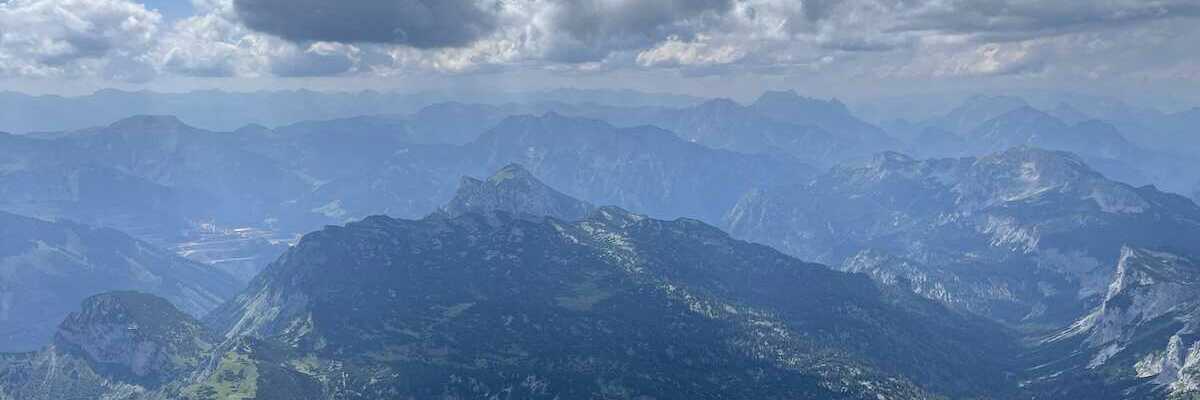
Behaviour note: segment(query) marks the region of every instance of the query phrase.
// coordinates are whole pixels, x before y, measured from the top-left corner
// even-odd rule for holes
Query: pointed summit
[[[198,129],[186,124],[176,117],[168,115],[139,115],[119,120],[109,125],[107,129],[128,133],[138,133],[145,132],[149,133],[198,131]]]
[[[968,98],[944,116],[934,121],[934,126],[959,134],[970,132],[979,126],[987,122],[1014,110],[1029,106],[1027,102],[1021,98],[1008,96],[995,96],[975,95]]]
[[[526,169],[520,164],[516,163],[511,163],[499,170],[488,179],[489,182],[498,185],[510,180],[525,181],[537,181],[537,179]]]
[[[750,106],[766,113],[799,112],[828,112],[836,114],[849,114],[849,111],[844,104],[835,99],[827,101],[801,96],[793,90],[784,91],[766,91]]]
[[[482,214],[495,211],[501,211],[520,216],[538,218],[547,216],[569,221],[585,218],[594,208],[591,204],[566,195],[544,184],[522,166],[514,163],[506,166],[484,181],[468,177],[463,177],[456,195],[442,210],[451,217],[472,213]]]

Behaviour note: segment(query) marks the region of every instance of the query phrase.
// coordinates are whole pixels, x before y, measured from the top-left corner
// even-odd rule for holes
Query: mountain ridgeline
[[[381,103],[400,97],[364,94],[283,109],[277,119],[221,132],[193,127],[172,116],[140,115],[93,128],[0,136],[0,353],[0,399],[82,399],[141,400],[474,398],[753,399],[1196,399],[1200,394],[1200,207],[1185,195],[1200,190],[1200,165],[1187,134],[1194,112],[1155,113],[1118,104],[975,95],[942,115],[874,124],[856,116],[848,104],[774,90],[748,102],[643,96],[592,103],[549,92],[520,102],[436,103]],[[291,116],[317,104],[330,107],[304,122]],[[369,116],[336,107],[370,103]],[[0,121],[35,123],[0,111]],[[233,121],[263,112],[249,105]],[[61,124],[95,117],[85,110]]]
[[[3,380],[10,387],[28,391],[49,372],[15,373],[57,353],[76,354],[72,372],[114,377],[79,383],[91,392],[126,398],[222,398],[234,394],[250,398],[283,398],[307,387],[307,398],[482,397],[508,393],[523,398],[638,397],[671,398],[928,398],[937,394],[956,396],[1017,393],[1010,364],[991,355],[1011,353],[1012,339],[988,321],[954,312],[904,291],[882,290],[866,278],[795,260],[767,247],[736,240],[717,229],[692,219],[657,220],[612,207],[594,207],[554,192],[514,164],[485,181],[466,180],[458,198],[443,211],[415,221],[378,216],[311,233],[258,276],[238,297],[208,316],[207,330],[197,330],[184,314],[165,313],[166,327],[121,319],[94,300],[64,324],[59,338],[101,335],[103,343],[86,346],[58,344],[42,352],[9,357]],[[178,343],[196,343],[206,358],[192,374],[173,374],[175,381],[144,381],[126,365],[143,361],[98,362],[95,353],[144,337],[164,352],[196,353]],[[584,217],[569,221],[538,213],[544,210],[575,212],[588,208]],[[112,332],[170,332],[124,340]],[[104,328],[138,323],[137,329]],[[197,341],[180,340],[181,335],[196,335]],[[48,391],[27,398],[52,398]],[[554,200],[548,203],[520,201],[526,199]],[[209,335],[224,337],[214,345]],[[118,298],[141,304],[143,299]]]

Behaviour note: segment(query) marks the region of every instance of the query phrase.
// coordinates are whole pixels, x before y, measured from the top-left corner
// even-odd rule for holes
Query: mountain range
[[[169,299],[175,306],[196,317],[204,315],[232,297],[241,286],[234,278],[209,266],[192,262],[112,229],[95,228],[68,222],[53,223],[0,212],[0,338],[0,351],[20,351],[36,349],[49,342],[61,320],[85,298],[94,294],[114,290],[137,290]]]
[[[0,135],[0,333],[7,338],[0,357],[0,399],[451,398],[1145,398],[1188,399],[1200,392],[1200,340],[1195,327],[1200,206],[1183,195],[1200,189],[1196,157],[1186,151],[1186,116],[1075,102],[1028,102],[1018,97],[975,96],[944,115],[917,122],[867,123],[838,100],[819,100],[780,90],[751,101],[652,98],[586,103],[564,92],[522,102],[443,103],[364,115],[330,113],[328,119],[214,130],[193,127],[172,116],[140,115],[93,128]],[[1147,144],[1168,130],[1181,141],[1175,150]]]
[[[787,156],[751,155],[711,149],[682,140],[669,132],[652,127],[618,128],[601,121],[548,114],[539,117],[525,116],[508,117],[463,145],[414,139],[409,121],[370,119],[301,124],[275,129],[252,127],[228,133],[193,128],[170,116],[136,116],[96,129],[48,134],[0,137],[6,144],[0,151],[0,190],[5,194],[0,209],[46,219],[69,219],[92,225],[116,228],[165,248],[183,248],[212,237],[211,231],[259,230],[275,244],[330,223],[338,224],[375,214],[417,217],[434,211],[453,195],[457,181],[448,177],[477,174],[519,161],[567,192],[601,204],[614,204],[665,217],[688,216],[716,220],[747,189],[779,179],[801,179],[815,170]],[[224,259],[248,259],[246,263],[223,264],[229,273],[248,279],[272,257],[269,244],[220,250]]]
[[[807,183],[756,191],[747,195],[727,216],[726,225],[733,236],[768,244],[795,256],[870,274],[882,283],[904,287],[945,304],[1019,326],[1057,326],[1067,322],[1100,296],[1123,246],[1168,247],[1193,252],[1200,250],[1193,238],[1200,233],[1200,207],[1184,197],[1159,191],[1152,187],[1135,187],[1107,179],[1072,154],[1022,147],[983,157],[918,160],[896,153],[883,153],[871,162],[837,168]]]
[[[62,325],[53,345],[40,352],[3,356],[0,371],[3,392],[31,399],[51,398],[64,390],[122,398],[280,398],[483,397],[507,394],[523,398],[606,397],[704,398],[715,397],[786,398],[928,398],[935,393],[956,395],[1017,393],[1008,364],[989,355],[1007,353],[1012,339],[986,321],[952,311],[906,292],[881,289],[866,278],[799,261],[764,246],[739,241],[694,219],[657,220],[612,207],[595,208],[582,218],[570,221],[537,214],[548,204],[564,205],[572,213],[591,206],[551,190],[518,166],[509,166],[485,181],[467,181],[447,210],[416,221],[377,216],[311,233],[253,280],[246,290],[207,317],[207,329],[151,296],[120,293],[92,297]],[[128,348],[149,348],[144,357],[122,358]],[[68,385],[38,385],[80,375]],[[65,360],[58,371],[46,365],[47,359]]]

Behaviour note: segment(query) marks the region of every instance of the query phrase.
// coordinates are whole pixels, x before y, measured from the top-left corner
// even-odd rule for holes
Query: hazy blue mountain
[[[0,130],[14,133],[67,131],[102,125],[132,115],[175,115],[193,125],[217,131],[231,131],[246,125],[283,126],[303,121],[336,119],[368,115],[394,114],[401,115],[412,113],[427,105],[462,99],[484,104],[528,103],[539,102],[583,103],[637,107],[663,106],[682,107],[700,103],[703,99],[679,95],[646,93],[629,90],[593,90],[561,89],[540,91],[500,92],[492,90],[473,92],[422,92],[410,93],[367,91],[353,92],[321,92],[306,90],[263,91],[253,92],[196,91],[184,93],[133,92],[107,89],[89,95],[74,97],[52,96],[36,96],[0,91]]]
[[[295,192],[308,187],[301,178],[285,170],[275,161],[243,149],[235,136],[198,129],[184,124],[176,118],[167,116],[136,116],[102,127],[67,133],[39,143],[40,152],[34,154],[48,163],[66,162],[112,170],[140,181],[167,188],[192,203],[176,208],[186,220],[217,219],[230,224],[256,224],[276,216],[271,214]],[[128,193],[132,197],[154,197],[140,192]],[[169,233],[173,225],[162,229]],[[114,193],[106,196],[120,196],[124,194]],[[89,198],[82,201],[103,201]]]
[[[654,215],[707,217],[715,221],[747,188],[780,179],[799,179],[811,173],[811,168],[786,156],[749,155],[712,149],[683,140],[666,131],[650,127],[619,128],[597,120],[566,117],[554,113],[538,117],[518,116],[506,118],[464,146],[412,143],[406,132],[328,129],[282,129],[249,131],[241,138],[251,151],[277,161],[285,169],[309,182],[287,205],[292,226],[318,227],[326,223],[341,223],[378,213],[411,218],[431,213],[453,196],[459,180],[452,177],[488,174],[508,164],[519,163],[566,192],[597,204],[614,204]]]
[[[966,136],[967,142],[980,146],[976,152],[994,152],[1020,145],[1029,145],[1055,150],[1069,151],[1081,155],[1091,165],[1112,178],[1137,185],[1152,184],[1173,192],[1186,193],[1189,186],[1200,175],[1191,172],[1200,169],[1200,159],[1193,156],[1181,156],[1145,149],[1130,141],[1114,125],[1097,120],[1090,120],[1071,125],[1042,111],[1026,107],[1011,112],[983,124]]]
[[[905,140],[903,152],[923,157],[948,157],[979,156],[1017,146],[1031,146],[1072,152],[1081,156],[1093,167],[1114,179],[1136,185],[1153,184],[1172,192],[1187,193],[1197,174],[1182,173],[1200,168],[1200,160],[1193,156],[1154,150],[1126,137],[1132,128],[1135,136],[1144,131],[1143,127],[1091,118],[1071,105],[1061,101],[1048,112],[1034,108],[1020,98],[1001,96],[973,96],[943,117],[917,123],[898,121],[888,124],[888,129],[896,136]]]
[[[931,126],[922,128],[904,149],[912,154],[924,157],[959,157],[970,156],[975,152],[970,140],[952,132],[941,128]]]
[[[232,230],[247,227],[278,229],[279,221],[293,221],[306,229],[312,224],[293,215],[299,214],[287,205],[312,187],[300,176],[269,157],[248,150],[237,135],[196,129],[168,116],[134,116],[106,126],[52,135],[40,135],[41,139],[15,138],[25,144],[0,150],[0,158],[16,158],[22,167],[0,172],[0,190],[8,194],[0,206],[11,212],[51,219],[66,218],[98,226],[117,228],[164,248],[189,247],[180,251],[200,255],[194,248],[199,241],[213,254],[197,256],[245,280],[281,251],[258,242],[249,246]],[[288,235],[266,234],[254,239],[286,239]],[[222,238],[216,237],[215,232],[230,232]],[[213,248],[214,242],[232,246]]]
[[[249,260],[227,268],[240,277],[250,277],[263,263],[265,245],[244,246],[242,231],[264,232],[251,238],[277,243],[326,224],[340,224],[377,213],[413,218],[433,212],[454,195],[459,176],[484,174],[516,161],[537,172],[550,171],[545,178],[572,194],[594,202],[615,204],[655,215],[702,217],[714,222],[748,188],[784,179],[803,179],[812,169],[784,155],[750,155],[710,149],[681,139],[668,132],[651,127],[619,128],[593,120],[552,115],[543,117],[509,117],[464,145],[436,144],[437,116],[421,124],[385,116],[300,123],[275,129],[251,125],[230,134],[193,128],[172,117],[144,116],[125,119],[103,127],[31,137],[5,136],[0,139],[13,144],[0,151],[0,190],[9,195],[2,205],[6,210],[51,218],[65,217],[128,231],[164,247],[178,248],[205,261]],[[460,106],[446,105],[428,111],[429,115],[455,114]],[[236,245],[200,253],[192,250],[219,242]],[[103,188],[123,188],[106,193]]]
[[[1128,130],[1137,133],[1133,139],[1138,141],[1141,145],[1170,153],[1195,157],[1200,153],[1200,134],[1197,128],[1200,124],[1200,108],[1191,108],[1186,110],[1165,114],[1155,114],[1131,121],[1122,121]]]
[[[758,110],[726,99],[716,99],[691,107],[679,109],[664,109],[641,113],[620,111],[624,116],[606,116],[606,120],[624,121],[624,125],[655,125],[674,132],[683,138],[710,147],[748,153],[770,154],[775,153],[788,155],[819,165],[828,164],[869,154],[880,149],[876,142],[866,142],[853,133],[863,128],[855,124],[844,126],[845,121],[837,121],[840,125],[824,121],[784,121],[762,113]],[[840,130],[829,129],[845,129],[851,134],[845,134]],[[815,124],[826,122],[823,128]],[[807,102],[796,107],[810,106]],[[818,103],[821,107],[825,107],[824,103]]]
[[[186,222],[186,209],[201,202],[176,190],[78,156],[71,150],[52,142],[11,135],[0,135],[0,209],[17,213],[49,219],[66,218],[98,225],[119,226],[130,231],[155,224],[171,227],[168,231],[184,226]]]
[[[812,174],[812,168],[789,157],[745,154],[712,149],[682,140],[670,132],[654,127],[617,128],[603,121],[568,117],[552,113],[540,117],[524,116],[509,118],[467,146],[468,156],[477,166],[472,171],[493,171],[511,163],[519,163],[552,186],[572,196],[597,204],[612,204],[661,218],[690,217],[716,222],[751,187],[801,180]]]
[[[114,230],[89,227],[67,222],[52,223],[0,212],[0,338],[0,351],[32,350],[48,343],[58,323],[86,297],[110,290],[139,290],[165,297],[185,311],[197,316],[203,315],[231,297],[242,285],[233,278],[208,266],[191,262]]]
[[[955,133],[965,133],[973,131],[986,122],[1019,109],[1029,107],[1028,103],[1019,97],[1007,96],[997,96],[975,95],[964,100],[962,104],[952,110],[944,116],[929,122],[930,125]]]
[[[882,154],[869,164],[840,167],[805,184],[755,191],[745,197],[727,217],[727,226],[736,237],[769,244],[798,257],[872,275],[885,284],[906,287],[937,301],[1021,326],[1062,325],[1082,314],[1101,294],[1123,245],[1176,248],[1194,250],[1199,246],[1193,239],[1200,231],[1200,207],[1185,198],[1148,187],[1135,187],[1109,180],[1070,154],[1026,148],[1019,148],[979,158],[917,160],[895,153]]]
[[[874,152],[896,149],[896,141],[884,134],[882,130],[858,119],[840,102],[804,98],[792,92],[768,93],[752,106],[744,106],[728,99],[718,99],[676,107],[586,102],[542,101],[528,98],[525,102],[498,104],[447,102],[430,105],[406,116],[380,115],[302,123],[276,128],[277,133],[290,133],[323,131],[392,132],[411,144],[467,144],[508,117],[549,113],[602,120],[619,127],[657,126],[673,132],[682,138],[711,148],[750,153],[772,153],[785,154],[814,164],[827,165],[846,160],[867,157]]]
[[[378,137],[395,137],[404,142],[412,142],[415,138],[409,123],[401,117],[392,115],[374,115],[372,116],[362,116],[325,120],[316,120],[304,121],[275,128],[271,133],[278,136],[299,137],[307,137],[319,134],[343,137],[366,134]],[[264,131],[252,132],[243,127],[241,133],[245,134],[254,133],[264,134]]]
[[[988,151],[999,151],[1017,146],[1027,145],[1074,152],[1100,158],[1120,159],[1138,155],[1139,149],[1127,140],[1111,125],[1095,120],[1070,125],[1051,115],[1031,107],[1021,107],[984,122],[965,134],[966,140]]]
[[[505,118],[520,113],[514,106],[503,107],[480,104],[470,104],[451,102],[435,104],[422,108],[408,117],[409,125],[413,131],[414,140],[418,143],[441,144],[452,144],[459,145],[468,143],[477,139],[479,135],[498,124]]]
[[[656,126],[673,132],[681,138],[712,148],[759,154],[784,154],[816,165],[830,165],[837,162],[864,157],[878,151],[895,149],[898,143],[879,128],[857,118],[841,103],[835,100],[826,101],[803,97],[790,92],[767,92],[748,107],[728,99],[715,99],[686,107],[622,107],[587,104],[540,103],[508,108],[512,112],[535,113],[540,110],[571,116],[600,119],[620,127]]]
[[[1096,119],[1086,114],[1065,102],[1058,102],[1053,108],[1048,111],[1048,113],[1069,124],[1076,124],[1089,121]]]
[[[1036,354],[1038,384],[1047,388],[1060,397],[1119,398],[1152,398],[1157,397],[1188,398],[1200,395],[1200,339],[1197,335],[1200,321],[1200,262],[1194,258],[1160,251],[1124,247],[1116,264],[1116,270],[1101,303],[1069,328],[1044,340],[1043,349]]]
[[[799,96],[795,91],[768,91],[755,100],[749,107],[759,113],[778,120],[805,126],[814,126],[838,136],[849,138],[859,143],[881,146],[886,146],[896,143],[882,129],[859,119],[852,114],[846,105],[836,99],[827,101]]]

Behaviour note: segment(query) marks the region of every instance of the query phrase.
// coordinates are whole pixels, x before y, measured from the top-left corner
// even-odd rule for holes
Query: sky
[[[406,0],[0,0],[0,89],[40,94],[81,94],[104,88],[182,91],[197,89],[249,90],[307,88],[319,90],[496,88],[609,87],[710,96],[747,97],[767,89],[797,89],[808,94],[850,97],[894,96],[917,92],[1002,90],[1016,88],[1077,91],[1124,96],[1200,96],[1200,0]]]

